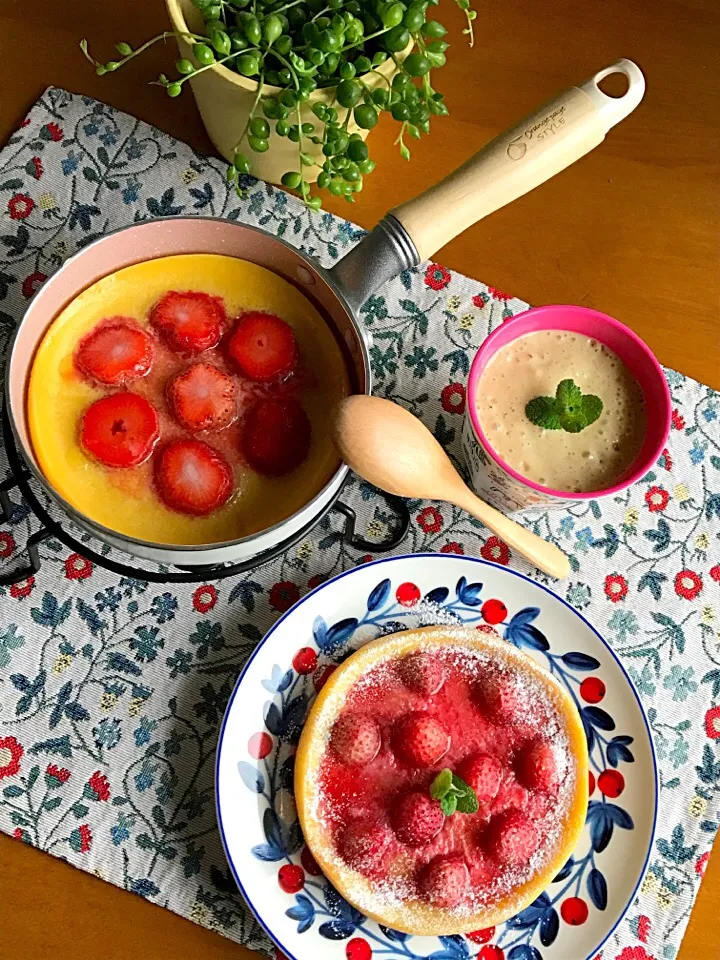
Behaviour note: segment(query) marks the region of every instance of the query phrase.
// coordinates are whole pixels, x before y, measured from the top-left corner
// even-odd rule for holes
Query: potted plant
[[[397,143],[405,160],[411,156],[407,140],[429,132],[431,117],[448,114],[443,95],[433,88],[431,71],[445,65],[446,29],[428,14],[438,0],[279,0],[165,0],[173,28],[134,49],[125,41],[115,45],[120,58],[101,64],[90,55],[85,39],[80,47],[100,75],[113,72],[161,39],[176,37],[180,52],[174,79],[161,74],[156,82],[174,99],[190,81],[205,127],[219,153],[229,161],[228,178],[242,193],[242,175],[250,173],[297,191],[313,210],[321,207],[321,197],[311,195],[311,182],[351,202],[374,167],[365,139],[384,110],[400,125]],[[454,0],[467,16],[466,32],[472,46],[474,13],[468,0]]]

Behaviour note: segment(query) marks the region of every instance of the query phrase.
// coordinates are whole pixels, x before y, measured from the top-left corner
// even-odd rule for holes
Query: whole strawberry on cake
[[[423,936],[456,934],[498,925],[536,899],[573,852],[584,824],[588,800],[588,754],[581,718],[568,692],[530,657],[494,635],[458,626],[440,626],[399,633],[369,643],[348,658],[328,679],[312,708],[301,737],[295,767],[295,795],[304,836],[316,861],[341,894],[366,915],[394,929]]]

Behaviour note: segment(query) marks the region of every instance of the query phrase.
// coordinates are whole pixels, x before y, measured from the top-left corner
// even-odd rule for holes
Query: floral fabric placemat
[[[164,587],[118,577],[51,541],[42,547],[42,568],[35,578],[0,592],[0,826],[5,832],[251,947],[272,953],[271,946],[244,906],[224,860],[215,821],[212,772],[222,712],[243,661],[280,612],[325,578],[369,558],[343,544],[338,522],[330,517],[284,556],[252,572],[212,584]],[[614,647],[641,692],[655,738],[661,771],[659,831],[649,871],[638,898],[602,954],[603,960],[670,960],[675,957],[708,858],[720,810],[720,395],[674,371],[667,371],[675,408],[669,445],[650,474],[624,495],[551,513],[529,513],[524,520],[571,555],[573,576],[554,588],[594,623]],[[0,154],[0,348],[2,352],[35,289],[76,250],[117,226],[161,215],[213,215],[261,225],[330,265],[351,247],[363,231],[331,215],[310,213],[286,193],[250,179],[242,202],[227,187],[223,163],[200,156],[163,133],[92,99],[50,88]],[[434,263],[395,278],[364,304],[360,315],[374,336],[372,358],[378,391],[417,412],[457,460],[469,359],[489,330],[527,305]],[[397,553],[425,551],[476,554],[544,579],[466,515],[451,507],[412,502],[411,535]],[[391,519],[371,488],[355,480],[344,494],[357,511],[367,538],[381,539]],[[0,558],[10,570],[37,522],[15,492],[13,517],[0,531]]]

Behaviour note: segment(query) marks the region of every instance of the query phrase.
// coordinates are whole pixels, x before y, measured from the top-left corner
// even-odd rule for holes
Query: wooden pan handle
[[[499,135],[451,175],[420,196],[390,211],[403,226],[413,241],[422,260],[428,259],[439,249],[474,223],[533,189],[570,165],[602,142],[608,130],[635,109],[644,95],[645,83],[642,72],[631,60],[622,59],[599,72],[579,87],[573,87],[545,105],[508,132]],[[623,73],[629,81],[628,90],[621,98],[606,96],[597,85],[604,77],[617,72]]]

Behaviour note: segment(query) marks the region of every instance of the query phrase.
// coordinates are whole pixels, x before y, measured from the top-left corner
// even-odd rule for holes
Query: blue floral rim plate
[[[369,960],[380,957],[401,960],[581,960],[594,957],[632,903],[647,867],[656,825],[658,802],[657,764],[647,719],[631,680],[608,644],[583,616],[547,588],[514,571],[482,560],[450,555],[424,554],[375,561],[338,575],[302,599],[273,626],[247,662],[230,699],[220,732],[216,768],[216,804],[221,837],[230,867],[241,892],[263,928],[289,960]],[[576,851],[545,892],[526,909],[497,928],[456,936],[416,937],[379,925],[348,904],[320,873],[304,845],[292,794],[294,753],[309,706],[330,670],[361,645],[380,635],[447,620],[451,616],[466,625],[481,626],[489,616],[500,635],[535,658],[565,685],[579,708],[589,744],[591,794],[585,830]],[[485,606],[488,600],[499,600],[508,613],[498,624],[498,603]]]

